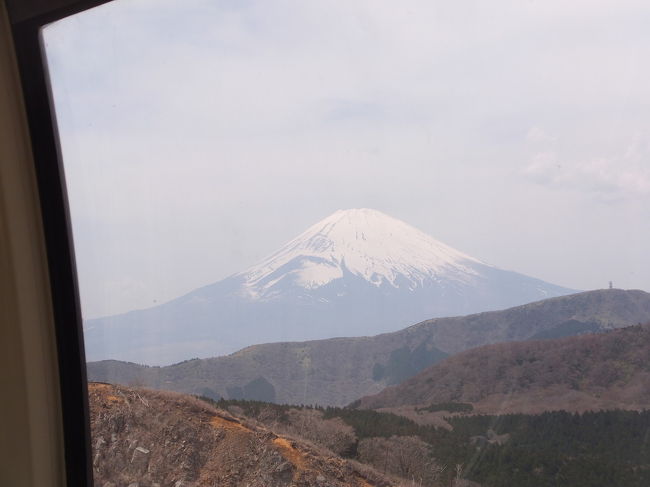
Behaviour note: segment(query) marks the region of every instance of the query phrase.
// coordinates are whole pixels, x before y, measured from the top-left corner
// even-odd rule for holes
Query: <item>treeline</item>
[[[650,411],[641,412],[615,410],[583,413],[550,412],[539,415],[478,416],[448,419],[456,431],[464,435],[471,435],[487,428],[499,434],[510,434],[509,440],[504,445],[489,445],[476,451],[467,461],[466,475],[486,486],[525,485],[531,487],[554,485],[579,487],[614,486],[642,487],[650,485]]]
[[[433,403],[428,406],[420,408],[416,408],[416,412],[420,412],[424,411],[429,412],[434,412],[445,411],[451,413],[457,412],[462,413],[469,413],[473,411],[473,406],[471,403],[453,402],[444,402],[442,403]]]
[[[479,483],[485,487],[508,487],[516,485],[531,487],[598,487],[605,486],[630,487],[647,487],[650,483],[650,411],[641,412],[620,410],[582,413],[550,412],[539,415],[512,414],[497,416],[473,415],[453,416],[446,418],[453,430],[420,425],[402,416],[374,411],[345,408],[279,405],[253,401],[217,401],[216,406],[227,409],[235,405],[245,415],[262,421],[270,415],[278,422],[290,424],[295,415],[292,411],[312,411],[323,421],[339,420],[352,428],[355,440],[340,453],[345,456],[371,464],[377,468],[412,479],[423,478],[423,485],[448,486],[456,475]],[[409,454],[404,457],[418,459],[423,468],[403,462],[394,465],[389,462],[398,458],[400,448]],[[424,472],[436,472],[435,477],[425,477]],[[390,455],[380,453],[383,447]]]

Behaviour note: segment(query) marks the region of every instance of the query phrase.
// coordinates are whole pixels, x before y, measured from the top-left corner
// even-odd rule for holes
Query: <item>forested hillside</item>
[[[626,409],[640,409],[650,407],[650,323],[606,332],[552,340],[543,340],[491,345],[469,350],[440,362],[400,385],[386,389],[377,395],[363,398],[354,405],[365,408],[386,408],[409,405],[426,406],[433,403],[452,402],[471,403],[477,412],[526,412],[537,413],[550,410],[569,410],[578,411],[619,408]]]
[[[513,414],[496,416],[482,415],[466,415],[446,417],[451,429],[418,424],[406,418],[389,413],[345,408],[315,408],[287,406],[247,401],[219,401],[218,406],[252,418],[280,429],[287,429],[330,448],[334,437],[340,454],[373,466],[377,469],[413,481],[418,485],[437,487],[448,486],[458,479],[470,480],[484,487],[546,487],[551,485],[557,487],[645,487],[650,484],[650,411],[609,411],[578,413],[559,411],[533,415]],[[330,437],[313,434],[326,424],[338,425],[330,428]]]

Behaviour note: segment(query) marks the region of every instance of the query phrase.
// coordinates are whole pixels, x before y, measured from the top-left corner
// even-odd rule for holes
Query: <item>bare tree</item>
[[[361,441],[358,448],[359,461],[372,465],[387,472],[411,481],[411,485],[432,486],[437,485],[444,468],[438,465],[433,458],[430,446],[415,436],[394,436],[389,438],[368,438]]]

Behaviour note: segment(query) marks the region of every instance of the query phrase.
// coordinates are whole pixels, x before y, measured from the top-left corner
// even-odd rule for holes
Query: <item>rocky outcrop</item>
[[[89,389],[93,451],[93,468],[95,487],[106,487],[261,487],[299,486],[304,487],[391,487],[391,481],[365,467],[362,471],[349,462],[292,438],[278,435],[268,429],[246,423],[224,411],[218,410],[195,398],[174,393],[130,388],[105,384],[91,383]]]

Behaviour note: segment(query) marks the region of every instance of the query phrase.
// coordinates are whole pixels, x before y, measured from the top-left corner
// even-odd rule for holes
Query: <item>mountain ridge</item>
[[[397,408],[406,406],[425,407],[431,404],[470,403],[477,414],[512,413],[536,414],[550,410],[563,410],[581,412],[588,410],[619,409],[639,410],[650,407],[650,365],[646,362],[650,352],[650,322],[643,324],[599,333],[545,340],[492,344],[464,351],[429,367],[403,383],[386,389],[375,395],[363,397],[355,403],[355,407],[375,409]]]
[[[358,209],[337,212],[314,225],[270,256],[244,271],[155,307],[100,319],[87,320],[84,325],[87,358],[92,361],[108,358],[156,364],[174,363],[192,357],[210,357],[230,353],[251,344],[251,336],[257,343],[321,339],[339,336],[362,336],[394,331],[432,317],[455,316],[510,307],[549,297],[570,294],[572,290],[486,264],[446,245],[403,222],[374,210]]]
[[[297,404],[345,405],[363,396],[380,392],[385,387],[402,381],[451,354],[486,344],[526,340],[544,331],[581,333],[587,330],[604,330],[629,326],[650,320],[650,294],[642,291],[626,291],[614,289],[587,292],[545,300],[500,311],[485,312],[464,317],[438,318],[416,324],[399,331],[368,337],[339,338],[301,342],[270,343],[251,346],[227,356],[192,360],[165,367],[148,367],[112,361],[88,362],[88,375],[92,380],[144,385],[219,398],[245,398]]]

